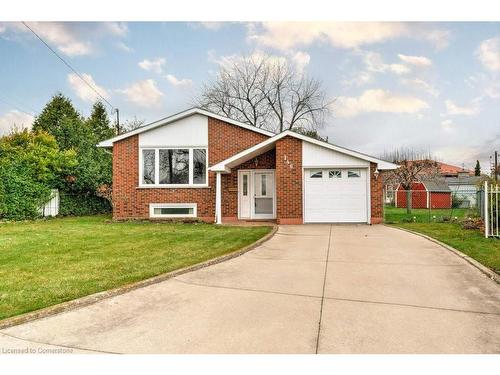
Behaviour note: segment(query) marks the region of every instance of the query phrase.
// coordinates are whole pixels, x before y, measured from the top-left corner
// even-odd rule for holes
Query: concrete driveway
[[[282,226],[272,239],[241,257],[99,302],[89,306],[0,331],[0,347],[69,348],[79,351],[123,353],[500,353],[500,287],[466,262],[438,245],[418,236],[383,226],[349,225],[304,225],[300,226]]]

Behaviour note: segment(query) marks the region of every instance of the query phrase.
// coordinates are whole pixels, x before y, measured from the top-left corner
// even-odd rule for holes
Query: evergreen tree
[[[75,148],[81,141],[90,135],[80,115],[73,105],[70,99],[57,92],[47,104],[42,111],[36,118],[33,124],[33,131],[44,131],[54,136],[61,150],[65,150]]]
[[[479,160],[476,161],[475,172],[475,176],[480,176],[481,174],[481,169],[480,165]]]
[[[97,142],[113,137],[115,135],[114,130],[111,126],[109,118],[106,109],[105,105],[100,101],[98,101],[93,105],[90,117],[87,120],[87,125],[90,129],[94,136]]]

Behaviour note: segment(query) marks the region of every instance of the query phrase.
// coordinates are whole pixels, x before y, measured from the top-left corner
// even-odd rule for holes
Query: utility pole
[[[498,151],[495,151],[494,156],[494,175],[495,183],[499,182],[498,181],[498,172],[499,174],[498,165]]]
[[[117,108],[115,108],[116,118],[116,132],[118,136],[120,133],[120,124],[119,113],[119,109]]]

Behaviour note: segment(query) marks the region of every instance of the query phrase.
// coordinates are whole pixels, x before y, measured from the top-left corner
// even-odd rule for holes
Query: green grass
[[[185,224],[141,222],[113,222],[106,215],[89,217],[61,218],[28,222],[0,223],[0,319],[28,312],[97,292],[113,288],[201,262],[239,249],[252,243],[271,231],[271,227],[220,227],[208,224]]]
[[[493,238],[485,238],[483,234],[478,230],[464,230],[461,225],[457,223],[400,223],[395,226],[411,230],[425,234],[453,247],[500,274],[500,240]]]
[[[384,209],[384,218],[386,223],[397,223],[414,222],[419,223],[440,222],[453,218],[461,219],[469,215],[475,215],[475,211],[470,209],[463,208],[445,209],[430,209],[430,213],[428,209],[412,209],[411,215],[406,213],[406,208],[398,208],[386,206]]]

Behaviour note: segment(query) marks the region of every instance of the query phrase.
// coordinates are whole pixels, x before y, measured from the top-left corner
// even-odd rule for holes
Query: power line
[[[13,107],[19,111],[24,113],[30,116],[34,116],[34,113],[30,113],[24,110],[17,105],[14,104],[6,100],[1,97],[0,96],[0,101],[12,107]]]
[[[105,102],[113,109],[115,109],[115,107],[105,98],[100,94],[98,90],[94,87],[79,73],[63,58],[47,43],[30,27],[23,21],[22,20],[22,24],[36,36],[53,54],[57,57],[72,71],[91,89]]]

